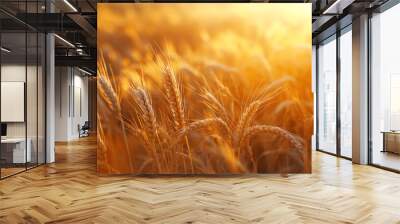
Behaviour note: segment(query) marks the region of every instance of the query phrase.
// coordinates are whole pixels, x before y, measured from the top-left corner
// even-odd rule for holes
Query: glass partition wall
[[[45,163],[45,51],[45,35],[30,27],[26,24],[19,22],[14,22],[12,16],[0,12],[0,19],[6,19],[13,22],[13,30],[8,27],[0,27],[0,45],[1,49],[0,64],[1,69],[0,78],[1,83],[0,88],[1,95],[0,100],[1,104],[0,108],[1,128],[0,161],[0,178],[2,179],[15,174]],[[36,2],[27,3],[21,0],[17,5],[27,12],[32,12],[39,7],[31,4],[40,4]]]
[[[352,157],[352,103],[351,99],[352,97],[352,42],[351,25],[350,25],[318,44],[316,53],[317,73],[317,103],[316,108],[317,150],[349,159]]]
[[[371,53],[370,102],[370,139],[372,144],[370,146],[370,162],[374,165],[393,170],[400,171],[400,62],[399,54],[400,50],[400,34],[397,27],[400,20],[400,3],[387,10],[373,15],[371,19]]]
[[[30,152],[26,150],[29,145],[26,140],[26,121],[25,114],[26,76],[26,36],[26,32],[18,32],[8,33],[2,32],[1,37],[2,56],[1,57],[1,87],[0,85],[1,93],[1,142],[0,146],[1,154],[1,178],[26,170],[26,161],[29,162]]]

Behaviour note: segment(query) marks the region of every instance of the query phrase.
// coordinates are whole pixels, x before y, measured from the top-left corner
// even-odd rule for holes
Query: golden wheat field
[[[255,173],[296,173],[311,172],[311,139],[313,128],[313,99],[311,88],[311,4],[218,3],[189,3],[144,3],[139,4],[98,4],[98,172],[105,174],[218,174]]]

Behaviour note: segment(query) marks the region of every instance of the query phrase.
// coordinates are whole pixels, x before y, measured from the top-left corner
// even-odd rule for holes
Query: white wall
[[[72,111],[72,117],[71,124],[72,128],[71,130],[71,134],[75,139],[79,135],[77,126],[79,125],[77,124],[83,125],[85,121],[88,121],[88,78],[86,77],[80,76],[83,74],[79,73],[77,76],[75,72],[74,79],[74,84],[73,82],[74,88],[73,87],[75,96],[72,96],[74,100]]]
[[[55,141],[67,141],[79,138],[78,125],[83,125],[88,119],[88,78],[77,69],[69,67],[56,67],[56,80],[55,87],[56,85],[55,98]]]
[[[26,69],[25,65],[11,64],[6,64],[1,66],[1,81],[7,82],[11,81],[26,82],[25,78],[26,74]],[[7,137],[25,137],[25,122],[7,122]],[[27,91],[27,103],[30,104],[33,102],[35,103],[27,106],[35,107],[34,110],[36,111],[36,88],[28,88]],[[32,113],[27,113],[29,123],[33,121],[36,123],[37,115]],[[36,74],[36,67],[28,66],[27,69],[28,74]],[[29,80],[29,84],[35,86],[36,84],[36,80]],[[28,128],[34,126],[28,124]],[[7,110],[7,108],[0,108],[3,110]],[[28,129],[28,138],[30,133]]]
[[[40,163],[44,163],[44,152],[45,148],[44,135],[45,134],[44,127],[45,123],[44,118],[44,92],[43,85],[44,87],[42,69],[41,67],[27,65],[27,67],[23,64],[13,63],[15,64],[3,64],[1,67],[1,82],[24,82],[26,85],[26,107],[21,108],[23,113],[26,113],[26,120],[21,122],[5,122],[7,125],[7,138],[25,138],[26,135],[29,140],[30,146],[32,153],[32,161],[35,162],[37,157]],[[3,112],[12,108],[1,108]],[[8,113],[13,113],[13,111],[8,111]],[[3,98],[8,96],[2,96]]]
[[[68,112],[69,104],[69,96],[68,96],[70,80],[69,72],[69,68],[65,67],[56,67],[55,70],[55,128],[55,141],[68,141],[69,123],[68,124],[69,116],[69,110]]]

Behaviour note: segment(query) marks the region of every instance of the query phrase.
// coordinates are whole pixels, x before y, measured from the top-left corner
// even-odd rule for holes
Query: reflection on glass
[[[22,171],[26,169],[26,162],[30,162],[31,156],[30,146],[26,140],[25,98],[26,84],[26,34],[23,32],[19,33],[1,33],[1,41],[2,47],[10,50],[6,51],[2,51],[1,64],[1,120],[3,132],[2,135],[1,144],[2,178]]]
[[[319,46],[318,51],[319,60],[318,75],[318,103],[319,119],[318,124],[319,128],[318,133],[318,145],[319,149],[327,152],[336,153],[336,41],[334,36],[332,40],[326,43]]]
[[[38,37],[38,68],[37,66],[38,72],[37,80],[38,84],[37,88],[38,90],[38,106],[37,104],[38,110],[37,112],[38,116],[38,134],[37,138],[38,156],[37,155],[38,164],[42,164],[45,163],[45,69],[44,71],[45,63],[45,56],[46,58],[45,49],[45,35],[39,32]]]
[[[340,77],[340,109],[341,131],[341,155],[347,157],[352,158],[352,33],[350,29],[349,31],[341,35],[340,40],[340,70],[341,68]]]
[[[400,73],[398,74],[391,74],[390,79],[390,129],[393,130],[400,130],[400,102],[399,98],[400,94]]]
[[[372,78],[371,82],[372,94],[371,104],[372,136],[372,163],[393,169],[400,170],[400,107],[399,103],[400,89],[400,67],[399,58],[400,46],[398,41],[400,38],[400,33],[393,27],[397,27],[400,20],[400,5],[397,5],[382,13],[374,15],[372,19],[372,53]]]
[[[27,105],[26,109],[27,111],[27,138],[28,148],[31,152],[30,155],[30,159],[27,164],[27,168],[33,167],[37,165],[37,130],[38,132],[37,123],[37,85],[38,67],[37,69],[38,58],[37,45],[38,37],[36,32],[28,32],[27,35],[27,80],[26,84],[27,88],[27,97],[26,101]]]
[[[0,178],[4,178],[11,175],[36,166],[45,162],[45,74],[44,66],[45,64],[45,35],[29,28],[21,23],[13,23],[13,30],[8,30],[4,27],[0,27],[0,34],[1,56],[0,60],[1,72],[1,123],[2,137],[0,147]],[[45,8],[45,0],[28,2],[20,1],[18,3],[11,1],[0,1],[0,6],[8,8],[16,14],[22,16],[24,12],[31,13],[44,12]],[[0,18],[11,21],[14,19],[0,11]]]

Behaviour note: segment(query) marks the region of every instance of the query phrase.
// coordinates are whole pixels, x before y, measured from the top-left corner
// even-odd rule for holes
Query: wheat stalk
[[[282,137],[289,141],[291,145],[293,145],[295,149],[299,150],[303,149],[303,143],[293,134],[286,130],[279,127],[267,125],[256,125],[246,129],[246,130],[243,137],[241,143],[240,141],[240,146],[243,147],[245,143],[249,140],[255,135],[260,133],[264,133],[281,136]]]
[[[157,123],[156,119],[151,100],[149,96],[145,90],[141,88],[138,88],[134,90],[135,99],[142,113],[142,116],[146,130],[150,135],[151,140],[155,141],[158,132],[157,127]]]
[[[109,104],[108,108],[112,110],[113,110],[114,107],[117,114],[118,120],[121,126],[121,130],[125,147],[125,150],[127,154],[130,170],[134,170],[133,167],[133,163],[132,158],[128,144],[128,140],[127,139],[125,123],[122,116],[121,106],[120,101],[117,94],[112,85],[110,80],[109,79],[109,74],[107,68],[106,68],[104,63],[104,59],[101,53],[101,59],[99,63],[100,64],[98,72],[99,71],[101,72],[98,79],[98,83],[100,87],[100,89],[104,92],[103,96],[103,100],[107,102]]]
[[[224,92],[225,95],[229,97],[233,97],[233,96],[229,88],[216,77],[215,80],[215,82],[222,92]]]
[[[176,139],[171,145],[171,147],[173,147],[184,140],[185,137],[191,132],[197,131],[206,128],[208,128],[213,125],[217,125],[223,131],[226,136],[230,136],[230,130],[226,122],[219,118],[207,118],[209,119],[198,120],[200,121],[195,121],[189,124],[186,128],[181,130],[177,135]]]
[[[213,111],[215,115],[222,115],[222,116],[228,124],[231,120],[225,108],[222,104],[216,97],[216,96],[212,94],[209,90],[204,90],[204,93],[200,95],[204,100],[204,104],[210,109]]]
[[[122,110],[121,109],[118,97],[111,84],[109,80],[106,78],[102,76],[101,76],[98,78],[100,90],[104,93],[103,96],[103,100],[108,104],[109,108],[109,109],[114,110],[117,112],[119,112]]]
[[[177,133],[182,130],[186,127],[185,117],[184,112],[185,114],[183,99],[178,81],[176,80],[176,76],[173,70],[170,65],[164,65],[163,68],[165,88],[166,90],[167,102],[168,102],[172,118],[173,126],[173,130]],[[185,137],[187,150],[188,151],[191,168],[192,172],[194,171],[193,159],[189,143],[187,137]],[[184,160],[184,168],[186,171],[186,163]]]
[[[157,142],[160,142],[158,138],[158,132],[157,123],[154,111],[151,100],[148,94],[143,88],[137,88],[133,90],[135,98],[134,98],[141,112],[141,116],[140,116],[143,120],[146,133],[148,137],[147,141],[152,144],[148,144],[147,147],[151,149],[151,152],[160,173],[162,169],[159,157],[164,157],[163,153],[157,151]]]
[[[241,115],[239,119],[238,123],[236,127],[236,132],[234,138],[234,145],[238,146],[240,143],[243,137],[243,135],[246,129],[253,121],[257,112],[259,109],[262,103],[260,100],[256,100],[249,105]]]
[[[98,150],[98,157],[103,156],[103,159],[102,157],[104,163],[102,164],[109,164],[107,153],[108,149],[108,146],[105,141],[105,136],[102,123],[103,122],[101,116],[98,114],[97,113],[98,121],[99,121],[97,127],[98,135],[97,139],[98,143],[98,148],[101,150]],[[97,167],[98,169],[100,168],[99,163]],[[102,152],[100,155],[100,151]]]
[[[177,132],[185,128],[185,119],[183,101],[183,97],[182,97],[178,82],[177,82],[175,74],[170,66],[164,66],[163,72],[164,74],[165,86],[168,104],[169,104],[173,121],[174,125],[174,130]]]
[[[139,128],[135,125],[131,124],[128,120],[125,124],[125,126],[129,133],[135,137],[137,137],[141,140],[142,140],[145,145],[148,146],[150,145],[149,139],[147,137],[144,130],[140,128]]]
[[[216,125],[220,127],[224,132],[225,134],[229,134],[230,132],[230,130],[227,124],[222,119],[218,118],[207,118],[209,119],[205,119],[197,121],[191,123],[184,129],[179,132],[178,136],[182,136],[186,135],[191,132],[199,130],[203,128],[207,128],[212,125]]]

